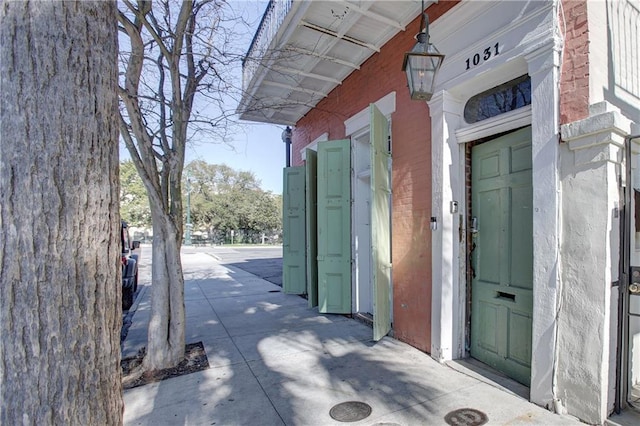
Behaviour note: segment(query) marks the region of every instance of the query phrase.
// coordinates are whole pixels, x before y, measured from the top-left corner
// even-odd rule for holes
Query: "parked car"
[[[134,296],[138,286],[138,255],[132,252],[140,247],[140,241],[131,241],[128,229],[128,225],[125,221],[121,221],[121,235],[122,255],[121,259],[122,263],[122,310],[128,310],[132,305],[134,300]]]

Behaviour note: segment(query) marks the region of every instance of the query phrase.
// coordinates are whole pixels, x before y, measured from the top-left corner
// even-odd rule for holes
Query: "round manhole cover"
[[[372,413],[372,407],[365,403],[356,401],[343,402],[332,407],[329,414],[335,420],[342,422],[353,422],[361,420],[367,417]]]
[[[469,408],[464,408],[455,410],[448,413],[444,418],[445,422],[449,425],[456,426],[478,426],[483,425],[488,422],[488,418],[486,414],[478,410]]]

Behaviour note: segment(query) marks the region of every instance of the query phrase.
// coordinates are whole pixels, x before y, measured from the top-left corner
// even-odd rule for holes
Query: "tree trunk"
[[[115,2],[41,2],[3,1],[0,11],[0,236],[0,324],[2,331],[0,350],[0,424],[72,424],[121,425],[123,411],[120,363],[121,295],[118,189],[117,20]]]
[[[184,282],[180,254],[181,241],[177,239],[180,234],[169,216],[156,206],[151,206],[153,219],[153,233],[151,315],[148,332],[148,344],[147,351],[144,361],[145,370],[155,370],[172,367],[179,363],[184,358],[185,350],[185,325]]]

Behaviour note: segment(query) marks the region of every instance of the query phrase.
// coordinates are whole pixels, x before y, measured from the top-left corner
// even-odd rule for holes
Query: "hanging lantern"
[[[411,51],[405,53],[402,70],[406,72],[407,80],[412,100],[428,101],[432,98],[434,84],[437,73],[444,59],[444,55],[439,52],[436,47],[429,42],[429,35],[428,28],[429,22],[427,14],[424,11],[424,3],[422,9],[421,27],[422,31],[415,36],[417,42]]]

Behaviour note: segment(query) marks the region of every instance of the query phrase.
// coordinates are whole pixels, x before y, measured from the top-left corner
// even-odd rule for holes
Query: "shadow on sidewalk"
[[[383,421],[386,416],[392,422],[394,413],[401,411],[405,424],[408,417],[416,420],[413,424],[424,424],[424,419],[434,415],[431,401],[444,393],[431,386],[428,377],[424,375],[424,366],[419,361],[412,365],[398,356],[396,342],[386,339],[377,343],[370,341],[355,341],[358,337],[349,335],[333,336],[331,330],[300,330],[285,337],[275,335],[262,338],[256,346],[261,359],[248,363],[285,424],[314,425],[341,424],[330,417],[330,409],[338,404],[350,401],[364,402],[373,408],[367,422]],[[274,353],[274,347],[278,341],[289,346],[290,350],[287,354]]]
[[[405,357],[408,345],[386,338],[377,343],[371,341],[372,329],[365,325],[341,315],[326,315],[307,307],[307,301],[297,296],[284,294],[279,287],[247,272],[247,262],[242,262],[243,268],[233,265],[213,266],[209,256],[195,254],[185,262],[186,341],[191,344],[200,340],[204,343],[210,366],[207,370],[132,389],[125,393],[125,423],[140,425],[171,424],[204,424],[229,425],[258,423],[262,425],[293,424],[339,424],[328,415],[334,405],[347,401],[360,401],[372,406],[371,421],[404,409],[403,418],[410,416],[420,420],[433,411],[430,401],[443,392],[430,385],[424,359],[429,357]],[[134,324],[148,316],[148,297],[140,303],[133,326],[139,336],[138,346],[146,344],[146,324]],[[137,348],[128,341],[130,352]],[[265,263],[261,258],[255,265]]]
[[[223,266],[204,253],[193,253],[183,259],[185,275],[186,343],[203,342],[210,367],[206,370],[125,391],[125,425],[334,425],[345,424],[330,418],[330,411],[335,405],[350,401],[366,402],[371,408],[371,415],[357,424],[444,424],[444,417],[453,410],[468,407],[483,410],[495,424],[524,421],[540,424],[568,424],[559,417],[518,397],[440,364],[429,356],[406,344],[387,337],[378,342],[372,342],[372,329],[360,322],[341,315],[319,314],[317,308],[308,308],[306,301],[298,296],[284,294],[281,288],[233,265]],[[148,293],[138,307],[122,352],[135,352],[138,345],[146,345],[146,320],[148,324]]]

